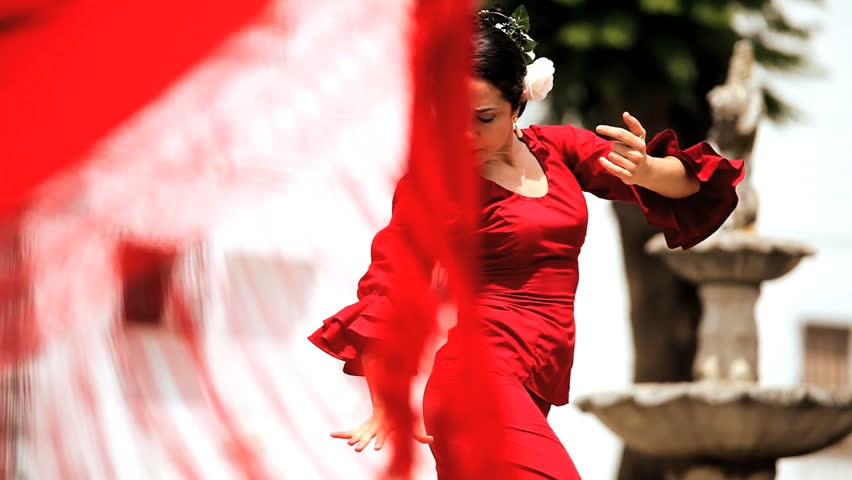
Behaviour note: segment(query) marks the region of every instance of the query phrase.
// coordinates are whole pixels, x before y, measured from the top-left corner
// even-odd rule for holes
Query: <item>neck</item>
[[[512,133],[503,146],[496,151],[491,157],[486,159],[483,163],[484,164],[505,163],[513,167],[516,166],[517,160],[519,158],[520,149],[524,146],[523,142]]]

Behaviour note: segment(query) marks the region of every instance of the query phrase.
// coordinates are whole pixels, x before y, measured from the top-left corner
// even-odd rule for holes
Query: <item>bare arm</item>
[[[361,359],[364,370],[365,377],[374,411],[379,410],[384,411],[384,406],[381,398],[377,393],[375,386],[375,381],[378,365],[378,358],[373,351],[367,350],[362,355]]]
[[[699,183],[698,179],[688,173],[684,165],[678,158],[670,156],[662,157],[654,157],[649,155],[648,160],[652,172],[649,176],[647,181],[640,183],[641,186],[664,196],[671,198],[683,198],[691,195],[695,193],[699,190]]]

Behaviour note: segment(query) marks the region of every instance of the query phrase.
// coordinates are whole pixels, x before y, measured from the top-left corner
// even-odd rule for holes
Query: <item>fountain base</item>
[[[672,479],[684,480],[744,479],[753,480],[773,479],[776,459],[808,454],[832,445],[852,432],[852,389],[828,389],[804,385],[788,388],[767,388],[748,382],[704,382],[637,384],[627,391],[586,396],[574,402],[583,411],[594,414],[629,447],[644,454],[667,460],[672,467]]]

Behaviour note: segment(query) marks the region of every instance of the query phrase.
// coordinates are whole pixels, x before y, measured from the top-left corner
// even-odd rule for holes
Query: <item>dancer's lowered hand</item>
[[[374,450],[380,450],[386,442],[388,437],[392,431],[389,420],[383,408],[376,408],[370,418],[353,430],[332,432],[331,434],[332,438],[347,439],[348,445],[355,447],[355,451],[361,452],[375,439],[374,446]],[[433,437],[427,435],[421,421],[415,423],[413,434],[414,439],[421,443],[427,444],[433,442]]]

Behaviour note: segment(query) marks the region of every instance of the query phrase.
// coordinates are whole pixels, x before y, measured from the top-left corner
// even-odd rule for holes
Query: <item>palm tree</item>
[[[751,38],[759,66],[786,71],[801,68],[807,61],[802,55],[780,48],[772,40],[780,36],[806,41],[811,29],[795,26],[774,0],[644,0],[618,1],[568,0],[484,1],[486,7],[502,6],[508,13],[524,3],[532,19],[531,36],[537,41],[536,54],[554,60],[557,76],[550,107],[552,122],[590,125],[619,122],[621,112],[628,110],[639,118],[650,133],[674,126],[682,142],[690,145],[706,138],[712,116],[705,98],[710,89],[724,81],[734,43],[741,38]],[[638,206],[618,203],[614,206],[619,225],[631,305],[630,313],[635,348],[634,381],[639,382],[691,381],[700,308],[695,287],[671,274],[657,259],[644,253],[644,244],[659,231],[646,224]],[[662,480],[663,472],[658,462],[626,449],[619,472],[618,480]],[[765,109],[770,118],[781,120],[793,118],[796,111],[778,98],[769,88],[763,88]]]

